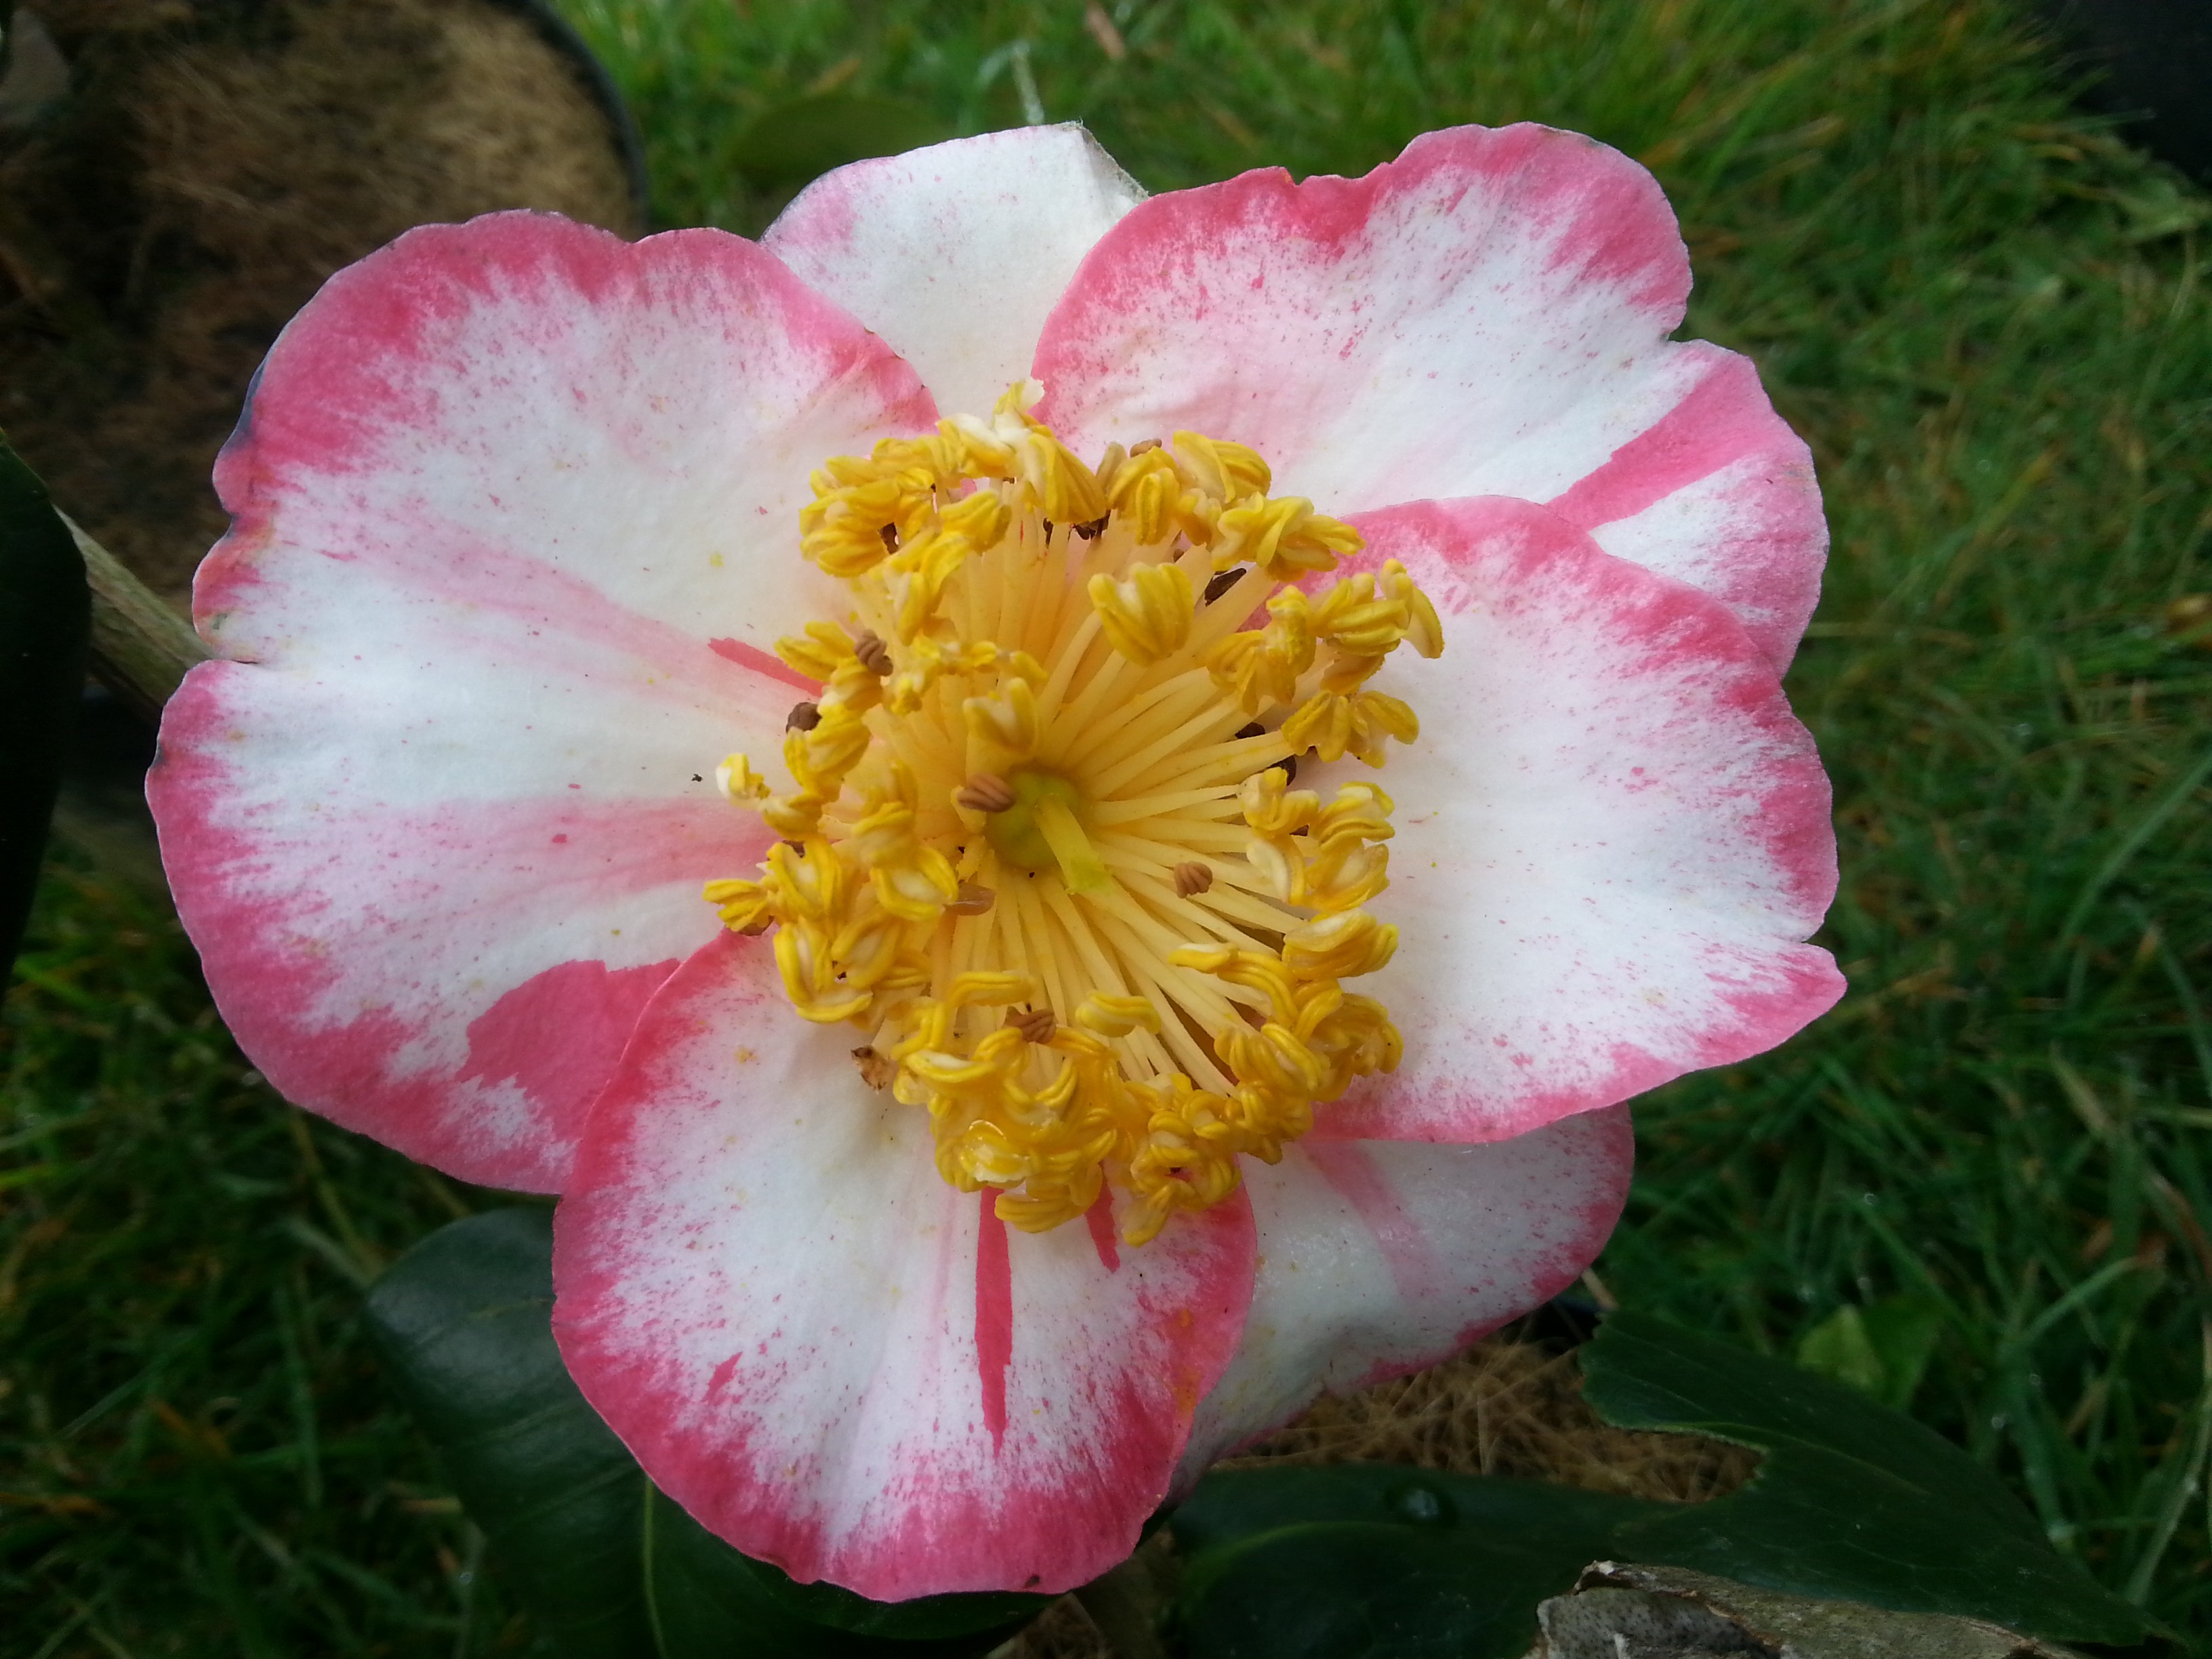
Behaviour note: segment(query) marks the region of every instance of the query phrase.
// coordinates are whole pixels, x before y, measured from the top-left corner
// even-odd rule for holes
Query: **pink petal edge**
[[[200,570],[195,610],[221,660],[196,669],[165,714],[161,756],[148,783],[173,890],[223,1013],[254,1062],[287,1097],[467,1180],[547,1191],[561,1187],[585,1115],[649,991],[717,928],[699,884],[756,862],[767,834],[717,797],[709,775],[732,747],[775,750],[794,689],[764,647],[805,586],[793,518],[822,455],[928,425],[936,410],[906,364],[757,247],[717,232],[680,232],[635,245],[547,214],[516,213],[418,229],[332,278],[277,341],[216,474],[234,526]],[[765,560],[779,580],[746,579]]]
[[[1492,499],[1412,504],[1355,520],[1369,541],[1358,566],[1401,558],[1440,609],[1446,653],[1432,663],[1401,652],[1375,684],[1413,702],[1424,732],[1381,776],[1398,803],[1389,888],[1375,908],[1401,927],[1397,957],[1361,986],[1390,1006],[1407,1043],[1398,1073],[1358,1082],[1316,1125],[1324,1137],[1475,1142],[1513,1136],[1572,1114],[1621,1102],[1689,1071],[1738,1061],[1782,1042],[1833,1004],[1844,987],[1827,952],[1802,942],[1820,925],[1838,880],[1828,784],[1809,735],[1791,713],[1771,660],[1728,609],[1694,589],[1603,553],[1571,524],[1527,501]]]
[[[1278,168],[1149,199],[1105,234],[1048,320],[1033,368],[1048,391],[1040,412],[1080,454],[1190,428],[1254,446],[1274,465],[1277,493],[1305,495],[1338,516],[1409,501],[1493,495],[1553,501],[1613,552],[1710,591],[1737,608],[1777,661],[1786,663],[1814,602],[1827,540],[1808,453],[1771,409],[1748,362],[1702,343],[1673,343],[1691,280],[1674,216],[1654,179],[1634,161],[1583,136],[1527,124],[1431,132],[1362,179],[1291,179]]]
[[[791,1014],[764,947],[726,937],[693,957],[649,1004],[617,1074],[599,1098],[556,1226],[556,1331],[572,1375],[660,1487],[724,1540],[806,1582],[826,1578],[880,1601],[957,1590],[1061,1590],[1092,1578],[1126,1556],[1167,1490],[1196,1408],[1235,1351],[1255,1271],[1251,1212],[1241,1198],[1187,1220],[1139,1251],[1118,1251],[1082,1226],[1026,1236],[986,1217],[987,1194],[959,1194],[936,1173],[926,1115],[859,1082],[846,1033],[811,1027]]]

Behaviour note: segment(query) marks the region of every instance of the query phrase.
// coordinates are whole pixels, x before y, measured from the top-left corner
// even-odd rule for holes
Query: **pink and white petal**
[[[1080,125],[1071,124],[994,132],[842,167],[810,185],[765,233],[763,244],[811,286],[846,307],[913,363],[947,411],[987,412],[1011,383],[1026,377],[1044,320],[1085,254],[1145,194]]]
[[[1668,346],[1660,357],[1667,374],[1652,377],[1673,400],[1656,416],[1639,400],[1619,423],[1632,434],[1547,504],[1608,552],[1697,587],[1729,605],[1778,666],[1787,666],[1815,607],[1829,538],[1809,448],[1774,411],[1750,360],[1701,342]],[[1531,489],[1499,489],[1501,494],[1534,495]]]
[[[985,1215],[991,1195],[957,1193],[936,1174],[927,1114],[864,1086],[849,1056],[850,1031],[808,1026],[791,1014],[764,945],[726,936],[689,961],[651,1003],[617,1076],[594,1107],[576,1176],[556,1220],[556,1334],[577,1382],[660,1487],[734,1547],[806,1581],[825,1578],[882,1601],[954,1590],[1064,1590],[1123,1559],[1167,1490],[1198,1404],[1230,1363],[1252,1288],[1252,1213],[1241,1199],[1181,1221],[1141,1250],[1117,1250],[1108,1226],[1024,1235]]]
[[[763,649],[836,589],[799,559],[795,517],[823,458],[931,425],[937,411],[909,365],[754,245],[714,229],[675,231],[635,244],[547,213],[513,212],[416,229],[333,277],[282,334],[258,375],[240,427],[217,464],[216,485],[234,522],[196,580],[195,618],[222,657],[266,663],[416,641],[427,623],[471,640],[487,608],[517,635],[537,638],[539,611],[559,609],[585,644],[690,672],[690,649],[716,635]]]
[[[1278,1165],[1245,1164],[1261,1251],[1253,1301],[1236,1358],[1200,1409],[1177,1483],[1186,1488],[1217,1458],[1297,1415],[1323,1393],[1341,1394],[1438,1363],[1570,1285],[1601,1249],[1625,1205],[1634,1152],[1628,1110],[1619,1107],[1565,1119],[1510,1139],[1477,1146],[1309,1139],[1289,1148]]]
[[[1413,500],[1502,493],[1545,501],[1577,491],[1584,527],[1622,520],[1614,550],[1723,597],[1785,660],[1812,606],[1826,542],[1806,453],[1770,408],[1748,362],[1707,346],[1670,343],[1691,285],[1676,221],[1655,180],[1632,160],[1579,135],[1524,125],[1431,132],[1364,178],[1291,179],[1277,169],[1146,201],[1103,237],[1048,321],[1034,370],[1048,388],[1040,412],[1080,454],[1190,428],[1255,446],[1273,465],[1278,492],[1307,496],[1336,514]]]
[[[636,245],[546,215],[515,214],[416,231],[333,279],[278,340],[216,477],[234,527],[203,566],[195,593],[200,626],[223,659],[197,668],[165,713],[161,756],[149,784],[173,885],[219,1005],[253,1061],[289,1097],[469,1180],[549,1190],[562,1185],[583,1115],[647,994],[716,928],[700,882],[748,869],[766,839],[760,825],[717,798],[711,775],[729,750],[775,750],[785,712],[807,689],[761,648],[798,615],[795,507],[821,454],[927,423],[933,407],[904,364],[770,259],[737,238],[689,232]]]
[[[1726,608],[1697,590],[1607,555],[1546,508],[1504,498],[1404,506],[1355,520],[1370,541],[1361,562],[1401,558],[1443,615],[1446,651],[1433,663],[1398,653],[1374,684],[1413,702],[1423,730],[1382,776],[1397,802],[1389,890],[1378,908],[1401,927],[1395,958],[1359,987],[1386,1002],[1407,1041],[1396,1073],[1361,1081],[1322,1116],[1316,1133],[1334,1137],[1483,1142],[1628,1098],[1691,1070],[1737,1061],[1780,1042],[1835,1002],[1844,985],[1828,953],[1802,942],[1820,925],[1838,875],[1827,779],[1765,653]]]

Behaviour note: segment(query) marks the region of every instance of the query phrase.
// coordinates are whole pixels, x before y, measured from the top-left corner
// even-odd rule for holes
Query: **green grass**
[[[1127,55],[1109,58],[1077,5],[567,0],[629,94],[650,146],[661,218],[757,229],[772,201],[732,167],[744,125],[779,101],[828,86],[912,99],[955,131],[1018,123],[1027,86],[1049,118],[1082,118],[1147,186],[1175,188],[1261,164],[1354,173],[1431,125],[1534,118],[1590,132],[1651,164],[1680,210],[1699,276],[1687,331],[1750,352],[1818,456],[1836,538],[1826,597],[1791,684],[1837,781],[1844,886],[1826,934],[1854,984],[1844,1009],[1774,1056],[1664,1090],[1641,1109],[1643,1169],[1629,1219],[1598,1271],[1621,1300],[1759,1345],[1854,1366],[2008,1474],[2064,1549],[2177,1625],[2212,1638],[2212,1551],[2204,1485],[2212,1221],[2212,652],[2167,625],[2173,601],[2212,586],[2212,326],[2200,270],[2212,205],[2071,112],[2045,60],[1996,5],[1756,0],[1135,6],[1114,8]],[[471,1201],[380,1149],[288,1111],[252,1080],[213,1018],[170,920],[113,879],[63,868],[50,884],[7,1016],[0,1149],[0,1653],[491,1652],[520,1641],[417,1438],[386,1408],[354,1322],[360,1280],[389,1254]]]

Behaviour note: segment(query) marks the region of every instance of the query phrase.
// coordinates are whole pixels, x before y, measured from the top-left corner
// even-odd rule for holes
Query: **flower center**
[[[1355,1077],[1395,1067],[1401,1041],[1382,1006],[1341,986],[1389,961],[1397,933],[1364,907],[1386,887],[1390,799],[1366,781],[1320,793],[1292,788],[1299,756],[1383,764],[1386,742],[1417,737],[1412,709],[1366,684],[1401,642],[1431,658],[1443,648],[1436,611],[1395,561],[1309,596],[1295,582],[1359,550],[1358,533],[1297,498],[1269,497],[1270,470],[1252,450],[1188,432],[1086,466],[1028,414],[1036,387],[1012,388],[988,420],[968,416],[823,466],[800,520],[804,555],[846,584],[851,611],[777,644],[781,657],[824,690],[792,711],[781,757],[793,786],[778,793],[743,755],[723,763],[720,785],[782,836],[755,878],[709,882],[705,895],[737,932],[775,932],[775,963],[796,1012],[817,1023],[849,1022],[870,1038],[855,1054],[864,1078],[930,1115],[942,1176],[961,1189],[998,1188],[997,1213],[1033,1231],[1084,1215],[1110,1183],[1129,1194],[1123,1237],[1141,1244],[1175,1213],[1227,1198],[1246,1153],[1272,1162]]]

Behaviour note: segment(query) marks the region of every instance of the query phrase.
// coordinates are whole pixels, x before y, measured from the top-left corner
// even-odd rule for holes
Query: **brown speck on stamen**
[[[888,553],[896,553],[899,544],[899,539],[896,526],[887,523],[880,527],[879,533]]]
[[[1048,519],[1042,519],[1042,521],[1043,538],[1048,543],[1054,531],[1054,522]]]
[[[1261,722],[1255,721],[1239,728],[1233,735],[1236,739],[1241,740],[1265,735],[1267,730]]]
[[[782,845],[791,848],[803,858],[806,853],[804,842],[786,838],[781,841]]]
[[[1016,797],[1010,785],[1002,778],[992,774],[980,773],[969,777],[964,786],[953,793],[955,805],[974,811],[988,814],[1003,811],[1015,805]]]
[[[1110,520],[1110,512],[1090,521],[1074,526],[1075,533],[1085,541],[1094,540],[1107,526]]]
[[[802,701],[794,706],[787,717],[787,730],[811,731],[820,723],[821,716],[817,705],[811,701]]]
[[[956,896],[945,908],[947,913],[958,915],[980,915],[990,910],[995,901],[994,890],[973,883],[961,883]]]
[[[1160,448],[1162,445],[1158,439],[1146,439],[1132,445],[1128,453],[1132,457]]]
[[[752,938],[758,937],[766,933],[774,924],[775,919],[769,915],[763,915],[754,921],[735,931],[742,937]]]
[[[896,1079],[896,1064],[869,1046],[864,1045],[851,1051],[863,1081],[869,1088],[879,1091],[888,1088]]]
[[[1276,763],[1285,773],[1285,785],[1295,781],[1298,770],[1298,758],[1295,756],[1291,756]]]
[[[1049,1009],[1032,1010],[1017,1010],[1009,1008],[1006,1018],[1006,1025],[1020,1031],[1026,1041],[1033,1044],[1042,1045],[1050,1042],[1056,1030],[1056,1018]]]
[[[893,662],[888,645],[872,630],[866,630],[854,641],[854,648],[856,658],[870,673],[878,676],[887,675],[892,671]]]
[[[1204,602],[1209,605],[1224,596],[1246,574],[1243,567],[1233,567],[1229,569],[1218,572],[1209,580],[1204,590]]]
[[[1173,869],[1173,884],[1177,895],[1187,899],[1206,892],[1213,884],[1214,875],[1210,866],[1201,861],[1188,860],[1177,864]]]

